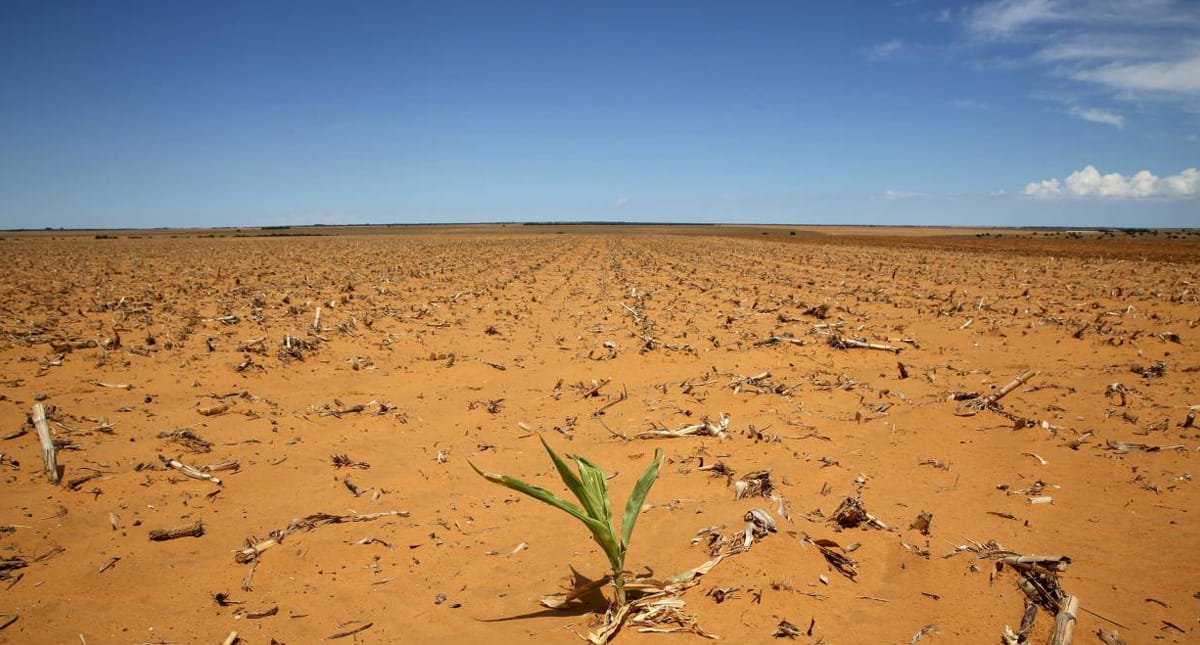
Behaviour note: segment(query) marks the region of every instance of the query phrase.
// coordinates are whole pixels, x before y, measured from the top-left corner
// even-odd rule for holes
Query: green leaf
[[[482,471],[469,460],[467,461],[477,473],[489,481],[522,493],[559,509],[581,520],[594,534],[597,529],[604,530],[604,525],[590,517],[580,508],[574,504],[562,499],[545,489],[528,484],[516,478]]]
[[[561,510],[583,522],[605,554],[613,570],[613,580],[617,593],[617,604],[625,603],[623,566],[628,544],[639,513],[651,487],[658,477],[663,458],[663,450],[657,450],[654,459],[634,487],[626,506],[619,541],[613,519],[606,478],[602,468],[583,457],[574,456],[578,474],[557,454],[543,438],[539,437],[564,483],[575,494],[583,508],[558,497],[546,489],[528,484],[519,479],[483,471],[467,460],[473,470],[487,480],[527,495]]]
[[[654,460],[648,467],[639,480],[631,493],[625,509],[622,524],[621,547],[623,552],[627,549],[636,521],[646,498],[659,473],[663,457],[663,449],[657,449]]]
[[[595,517],[596,508],[592,504],[586,491],[585,485],[565,461],[561,458],[539,434],[539,439],[551,458],[563,482],[583,505],[589,516]]]
[[[599,467],[585,458],[576,456],[575,460],[582,478],[584,491],[588,497],[587,505],[594,509],[592,516],[598,519],[611,518],[611,509],[609,505],[606,478],[603,470]]]
[[[598,466],[585,458],[576,456],[575,459],[582,477],[585,491],[589,497],[589,502],[597,510],[591,515],[596,519],[604,523],[606,527],[606,534],[601,544],[615,563],[623,563],[624,557],[624,551],[620,546],[613,520],[604,471]]]

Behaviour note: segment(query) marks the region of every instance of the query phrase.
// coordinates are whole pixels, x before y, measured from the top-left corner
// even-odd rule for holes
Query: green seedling
[[[546,489],[531,485],[512,477],[482,471],[468,460],[475,472],[490,481],[527,495],[570,514],[584,524],[607,557],[612,568],[617,607],[626,605],[624,562],[630,538],[641,508],[659,473],[663,457],[662,449],[658,449],[653,460],[636,484],[626,504],[619,538],[613,519],[604,470],[581,456],[573,456],[578,470],[578,475],[544,440],[539,437],[567,488],[575,495],[582,507],[558,497]]]

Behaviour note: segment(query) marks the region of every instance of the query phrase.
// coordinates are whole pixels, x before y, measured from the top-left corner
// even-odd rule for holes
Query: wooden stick
[[[903,348],[885,344],[872,343],[857,339],[844,337],[838,334],[831,334],[829,344],[836,349],[861,348],[887,351],[899,354]]]
[[[1060,609],[1055,619],[1055,627],[1049,645],[1070,645],[1073,639],[1076,622],[1076,617],[1079,607],[1079,599],[1073,595],[1067,595],[1060,604]]]
[[[981,407],[986,408],[997,402],[1004,397],[1039,373],[1033,370],[1026,370],[1000,389],[980,399]]]
[[[122,558],[118,557],[112,557],[99,569],[99,573],[103,573],[114,566]]]
[[[88,380],[87,383],[98,387],[114,389],[128,390],[132,390],[133,386],[130,384],[112,384],[96,380]]]
[[[326,640],[331,640],[338,639],[354,635],[371,628],[374,623],[368,622],[359,626],[343,631],[341,631],[326,637]]]
[[[771,345],[779,343],[789,343],[797,345],[805,345],[806,341],[804,339],[782,336],[772,336],[767,338],[755,341],[754,345],[757,346]]]
[[[640,313],[635,309],[629,306],[624,303],[620,303],[632,316],[636,323],[640,324],[642,317]]]
[[[202,521],[198,520],[192,524],[164,529],[154,529],[149,532],[149,539],[153,541],[162,541],[171,540],[183,537],[201,537],[204,533],[204,529]]]
[[[727,435],[726,431],[729,423],[729,418],[723,414],[720,422],[716,424],[711,423],[707,418],[700,422],[674,430],[658,427],[636,434],[637,439],[664,438],[708,435],[724,439]]]
[[[1026,370],[998,390],[986,396],[969,399],[960,399],[956,396],[951,398],[966,401],[957,408],[955,414],[959,416],[973,416],[978,413],[985,410],[1000,411],[996,403],[1040,372],[1032,370]]]
[[[179,471],[183,474],[191,478],[210,481],[218,485],[222,484],[221,480],[217,477],[174,459],[169,459],[159,454],[160,460],[166,465]]]
[[[1004,563],[1016,569],[1023,570],[1030,570],[1039,569],[1045,571],[1065,572],[1072,561],[1069,557],[1061,555],[1008,555],[1001,558]]]
[[[239,563],[255,563],[262,552],[282,542],[287,536],[300,531],[310,531],[324,525],[341,523],[369,521],[388,516],[409,517],[409,511],[393,510],[382,512],[358,515],[335,515],[323,513],[318,513],[299,519],[293,520],[287,527],[272,532],[268,538],[263,540],[247,539],[248,546],[235,553],[235,560]]]
[[[1038,606],[1034,600],[1027,598],[1025,602],[1025,607],[1018,634],[1022,638],[1027,638],[1035,623],[1038,611]]]
[[[596,383],[595,381],[594,385],[583,393],[581,398],[588,398],[597,395],[600,389],[607,385],[611,382],[611,378],[605,378]]]
[[[608,402],[593,412],[592,416],[595,418],[602,416],[607,409],[627,399],[627,392],[625,388],[623,388],[618,398]]]
[[[44,463],[44,470],[52,484],[59,484],[61,475],[56,459],[56,453],[47,419],[45,407],[43,403],[38,403],[33,406],[33,421],[41,444]]]
[[[315,310],[313,321],[311,326],[313,331],[319,333],[321,330],[321,316],[322,310],[319,305]]]
[[[206,465],[201,467],[200,471],[207,473],[226,470],[237,470],[241,467],[237,460],[226,460],[214,464]]]
[[[251,561],[249,568],[241,583],[241,588],[245,591],[252,591],[252,582],[254,574],[258,565],[258,561],[256,557],[255,559]]]

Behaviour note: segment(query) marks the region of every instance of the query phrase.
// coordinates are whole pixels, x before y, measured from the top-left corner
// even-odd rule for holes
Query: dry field
[[[628,622],[617,643],[701,643],[701,635],[641,633],[645,626],[703,631],[739,644],[787,636],[801,643],[997,643],[1006,627],[1019,632],[1031,588],[1029,643],[1048,643],[1063,593],[1079,598],[1076,642],[1192,643],[1200,639],[1200,495],[1196,488],[1200,387],[1200,252],[1188,240],[1000,240],[805,234],[607,228],[574,230],[462,229],[450,234],[419,230],[319,237],[239,238],[11,235],[2,241],[0,348],[0,641],[18,643],[221,643],[234,630],[246,644],[340,642],[575,642],[603,617],[605,602],[595,593],[558,610],[541,607],[538,598],[561,589],[572,572],[600,578],[607,563],[582,526],[562,513],[478,478],[466,461],[566,493],[536,438],[604,465],[618,506],[658,447],[667,459],[641,513],[626,565],[633,575],[661,581],[715,559],[656,624]],[[57,486],[47,476],[32,414],[45,407],[62,476]],[[752,524],[746,541],[747,512],[757,509],[777,524],[774,533]],[[1068,557],[1026,566],[1004,559],[1018,553]],[[173,528],[195,534],[152,541]]]

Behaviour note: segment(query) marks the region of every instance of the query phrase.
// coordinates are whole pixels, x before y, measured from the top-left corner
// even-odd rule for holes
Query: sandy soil
[[[633,535],[627,566],[633,573],[667,577],[711,559],[701,528],[737,535],[748,510],[767,509],[780,529],[725,559],[681,596],[699,628],[733,642],[768,642],[782,619],[800,627],[799,643],[906,643],[928,625],[920,643],[992,643],[1021,622],[1025,599],[1016,570],[957,547],[995,544],[1018,554],[1066,554],[1072,561],[1058,583],[1081,601],[1076,642],[1098,642],[1097,629],[1117,631],[1129,642],[1196,643],[1200,629],[1200,496],[1194,481],[1200,430],[1184,421],[1200,397],[1200,254],[1179,240],[947,240],[912,236],[828,241],[825,235],[681,234],[673,229],[536,232],[478,228],[441,236],[423,230],[352,236],[258,238],[5,236],[0,325],[0,583],[2,642],[217,643],[236,630],[244,643],[309,643],[371,624],[342,642],[576,642],[605,608],[599,599],[561,611],[539,607],[538,597],[560,589],[572,567],[590,578],[604,574],[606,563],[582,527],[559,512],[476,477],[466,461],[565,493],[535,436],[604,465],[619,506],[658,446],[668,457]],[[235,562],[236,551],[306,515],[393,512],[408,513],[297,531],[250,563]],[[39,399],[48,410],[64,482],[49,484],[29,414]],[[716,420],[729,417],[728,436],[638,440],[638,433]],[[949,400],[955,392],[988,395],[1030,368],[1039,372],[988,410],[962,417],[972,402]],[[842,528],[830,519],[846,497],[854,497],[887,528]],[[855,579],[840,575],[805,537],[854,548]],[[779,499],[735,499],[734,481],[767,469]],[[160,456],[200,467],[237,461],[215,484],[166,467]],[[645,634],[626,626],[617,642],[693,642],[700,636]],[[149,532],[200,521],[203,535],[151,542]],[[832,347],[833,333],[903,350]],[[1029,641],[1047,642],[1054,616],[1041,609]],[[921,511],[933,515],[927,536],[911,525]],[[335,454],[371,467],[334,467]]]

